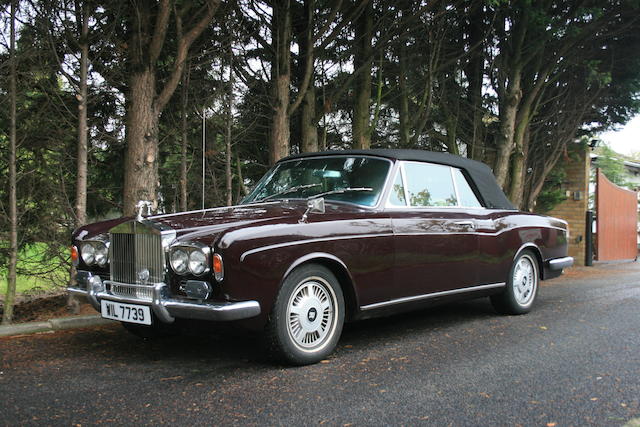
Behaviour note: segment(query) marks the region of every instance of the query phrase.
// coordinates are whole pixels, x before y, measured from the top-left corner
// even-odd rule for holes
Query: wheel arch
[[[342,290],[345,301],[345,320],[350,320],[356,313],[358,305],[358,301],[357,294],[355,290],[354,281],[346,265],[342,260],[335,256],[327,253],[315,252],[303,256],[295,260],[289,267],[283,276],[283,280],[297,268],[303,265],[314,264],[321,265],[330,270],[337,278]]]
[[[523,252],[528,250],[533,253],[535,257],[538,264],[538,273],[540,281],[545,279],[544,274],[544,265],[543,260],[542,253],[539,247],[533,243],[527,243],[522,245],[519,249],[515,254],[512,261],[512,266],[515,261]]]

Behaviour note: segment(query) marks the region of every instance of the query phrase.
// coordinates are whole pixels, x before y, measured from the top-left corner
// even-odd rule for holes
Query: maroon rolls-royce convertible
[[[482,163],[444,153],[409,150],[351,150],[295,155],[279,161],[257,184],[240,205],[172,214],[144,215],[147,206],[141,202],[137,218],[124,218],[82,226],[73,233],[72,254],[77,266],[77,279],[70,292],[86,296],[103,317],[120,321],[130,331],[144,337],[160,333],[174,323],[190,318],[214,322],[240,322],[243,326],[264,331],[269,347],[284,361],[295,364],[315,363],[330,354],[338,342],[344,322],[421,307],[429,303],[488,296],[498,313],[515,314],[527,313],[534,304],[540,280],[555,277],[574,262],[567,254],[568,230],[565,220],[516,211],[496,183],[490,169]]]

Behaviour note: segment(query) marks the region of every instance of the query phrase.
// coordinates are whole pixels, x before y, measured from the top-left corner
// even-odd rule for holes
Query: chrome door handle
[[[475,223],[472,221],[458,221],[453,224],[460,226],[464,226],[467,227],[471,229],[475,229]]]

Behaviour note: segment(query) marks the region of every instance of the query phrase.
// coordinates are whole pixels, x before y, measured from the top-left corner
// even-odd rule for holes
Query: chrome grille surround
[[[157,283],[164,283],[167,270],[166,249],[175,238],[175,231],[149,220],[126,222],[115,227],[110,230],[110,278],[115,287],[114,291],[123,296],[134,296],[140,292],[138,286],[145,286],[150,287]],[[127,285],[138,285],[132,287]],[[143,292],[141,296],[147,295]]]

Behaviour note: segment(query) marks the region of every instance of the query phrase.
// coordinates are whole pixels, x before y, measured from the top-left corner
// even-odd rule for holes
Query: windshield
[[[252,203],[266,200],[323,197],[328,200],[343,201],[368,206],[375,206],[381,194],[391,163],[387,160],[368,157],[342,156],[297,159],[280,163],[266,175],[261,180],[253,191],[244,199],[243,203]]]

